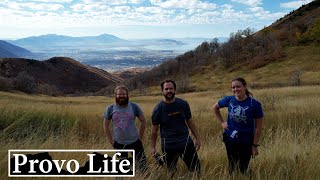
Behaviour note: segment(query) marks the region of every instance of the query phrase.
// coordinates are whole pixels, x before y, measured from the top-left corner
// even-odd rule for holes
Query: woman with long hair
[[[246,173],[248,168],[249,163],[252,156],[257,156],[259,152],[258,150],[259,144],[259,140],[261,135],[262,129],[263,111],[260,103],[252,97],[252,94],[248,90],[246,81],[242,78],[239,77],[232,80],[231,85],[233,96],[227,96],[215,103],[213,107],[214,113],[217,118],[221,124],[223,131],[223,140],[225,144],[228,158],[229,162],[229,173],[231,174],[234,170],[239,169],[241,173]],[[224,107],[228,107],[228,113],[226,121],[224,121],[221,114],[219,109]]]

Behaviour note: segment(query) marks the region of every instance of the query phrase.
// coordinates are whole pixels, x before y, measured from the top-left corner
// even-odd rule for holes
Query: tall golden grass
[[[21,94],[0,92],[0,137],[1,141],[0,178],[7,179],[7,149],[112,149],[111,145],[105,139],[102,126],[102,115],[108,104],[113,103],[114,99],[106,97],[58,97],[34,96]],[[250,162],[252,173],[251,179],[320,179],[320,110],[320,86],[305,86],[303,87],[290,87],[253,90],[254,97],[262,103],[265,115],[264,122],[264,128],[259,149],[260,154]],[[193,115],[193,119],[200,133],[202,144],[199,154],[202,165],[201,179],[249,179],[251,177],[239,174],[229,175],[227,169],[228,162],[224,146],[221,140],[222,129],[213,114],[211,108],[214,102],[226,95],[230,95],[232,91],[213,91],[176,95],[185,99],[189,102]],[[152,111],[157,102],[163,98],[159,96],[142,96],[140,97],[131,97],[131,100],[138,103],[144,112],[147,120],[147,127],[143,141],[150,166],[150,170],[144,174],[139,174],[133,179],[168,179],[166,169],[157,167],[150,151],[151,123],[151,117]],[[183,163],[179,161],[179,170],[176,175],[177,179],[182,176],[187,179],[196,179],[194,174],[188,172]],[[226,109],[222,109],[223,115],[226,116]]]

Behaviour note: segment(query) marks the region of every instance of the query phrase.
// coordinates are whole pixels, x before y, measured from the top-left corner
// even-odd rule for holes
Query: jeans
[[[241,173],[246,173],[251,158],[252,152],[252,143],[243,143],[230,141],[228,138],[228,135],[224,133],[223,136],[223,140],[225,144],[226,149],[229,162],[229,167],[228,167],[230,175],[232,172],[239,168]]]
[[[199,174],[201,169],[200,162],[196,151],[193,143],[189,143],[185,146],[187,147],[173,149],[165,148],[167,149],[162,149],[164,156],[164,160],[169,170],[174,172],[176,169],[177,162],[179,158],[180,157],[184,162],[188,168],[189,171],[195,171]]]

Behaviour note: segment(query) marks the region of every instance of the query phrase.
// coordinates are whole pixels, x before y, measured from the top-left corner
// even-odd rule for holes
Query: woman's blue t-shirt
[[[218,101],[220,108],[224,107],[228,107],[228,114],[227,119],[228,129],[223,133],[226,133],[231,141],[241,142],[246,143],[252,143],[254,133],[255,129],[255,119],[263,118],[263,113],[262,108],[260,102],[259,102],[251,97],[246,98],[244,101],[239,101],[233,96],[228,96]]]

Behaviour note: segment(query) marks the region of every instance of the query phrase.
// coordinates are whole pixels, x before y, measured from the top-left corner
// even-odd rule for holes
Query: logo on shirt
[[[229,112],[230,118],[234,120],[234,121],[238,123],[241,122],[247,123],[246,110],[250,108],[248,106],[242,107],[240,105],[234,106],[231,102],[230,104],[231,108],[231,112]]]
[[[181,114],[181,112],[171,112],[173,113],[169,113],[168,116],[171,117],[176,116]]]
[[[113,117],[114,123],[115,125],[122,129],[125,129],[128,125],[131,118],[130,115],[130,113],[126,112],[118,112],[114,113]]]

